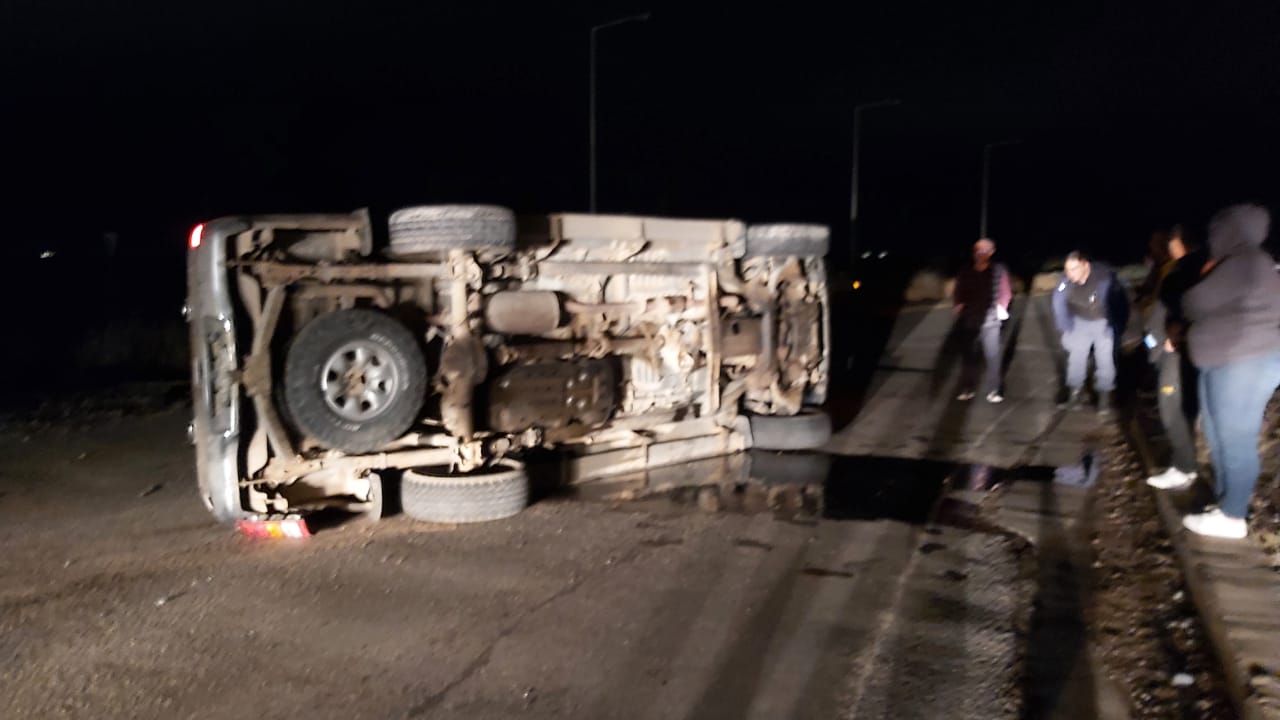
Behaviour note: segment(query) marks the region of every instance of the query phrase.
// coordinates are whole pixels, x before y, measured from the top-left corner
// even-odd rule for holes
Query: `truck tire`
[[[826,226],[802,224],[762,224],[748,226],[746,233],[746,244],[745,257],[785,257],[789,256],[804,257],[822,257],[828,253],[830,232]]]
[[[291,342],[287,352],[284,371],[285,398],[289,416],[297,428],[329,447],[352,453],[368,453],[403,435],[415,421],[427,394],[427,373],[423,355],[413,335],[399,322],[379,312],[365,309],[345,309],[319,316],[303,327]]]
[[[515,247],[516,225],[514,213],[507,208],[485,205],[439,205],[407,207],[394,212],[389,219],[390,253],[393,257],[401,257],[442,252],[454,249],[473,250],[493,249],[508,250]]]
[[[815,452],[782,452],[753,448],[747,452],[750,459],[750,478],[767,486],[784,485],[809,485],[822,486],[828,479],[832,465],[831,456],[825,453]]]
[[[421,521],[441,523],[466,523],[498,520],[516,515],[528,505],[530,483],[524,466],[514,461],[505,460],[492,467],[465,474],[452,474],[445,468],[417,468],[403,472],[401,487],[401,502],[404,513],[410,517]]]
[[[749,421],[753,448],[764,450],[811,450],[821,448],[830,440],[832,432],[830,417],[824,411],[813,409],[806,409],[793,416],[751,415]]]

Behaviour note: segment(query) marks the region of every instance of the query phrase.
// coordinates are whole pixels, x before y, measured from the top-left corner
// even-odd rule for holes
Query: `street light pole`
[[[597,97],[597,32],[606,28],[637,21],[647,21],[651,14],[647,12],[617,19],[591,27],[589,35],[590,44],[589,67],[589,211],[595,214],[597,207],[597,126],[596,121]]]
[[[863,110],[873,108],[899,105],[901,101],[897,99],[885,99],[877,101],[859,104],[854,109],[852,163],[851,182],[850,223],[850,268],[852,268],[856,255],[856,238],[859,192],[859,164],[860,154],[861,120]]]
[[[982,198],[979,239],[987,237],[988,219],[989,187],[991,152],[994,147],[1020,144],[1021,140],[1006,140],[985,144],[983,151]]]

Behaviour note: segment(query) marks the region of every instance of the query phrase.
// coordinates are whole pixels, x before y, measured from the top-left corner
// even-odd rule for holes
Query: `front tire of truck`
[[[528,505],[530,482],[524,466],[516,461],[504,459],[493,466],[464,474],[450,472],[448,468],[417,468],[403,472],[401,487],[401,503],[404,514],[419,521],[441,523],[468,523],[498,520],[516,515]]]
[[[389,219],[390,255],[397,258],[410,258],[421,255],[437,254],[449,250],[512,250],[516,243],[516,223],[514,213],[505,207],[482,205],[437,205],[408,207],[394,212]]]
[[[301,329],[288,347],[284,371],[285,397],[289,415],[298,429],[329,447],[352,453],[368,453],[405,434],[417,417],[428,392],[426,366],[421,349],[412,334],[397,321],[381,313],[365,309],[345,309],[317,317]]]
[[[749,474],[752,479],[768,486],[780,486],[784,485],[803,486],[809,485],[822,486],[829,476],[832,464],[831,455],[822,452],[802,451],[784,452],[754,448],[748,451],[750,462]]]
[[[821,448],[831,439],[832,427],[829,415],[818,409],[804,409],[795,415],[748,415],[753,448],[761,450],[787,451],[792,450],[815,450]]]

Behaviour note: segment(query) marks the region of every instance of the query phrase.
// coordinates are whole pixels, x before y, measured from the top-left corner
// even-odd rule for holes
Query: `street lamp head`
[[[855,106],[855,112],[865,109],[880,107],[895,106],[901,104],[901,100],[895,98],[893,99],[885,99],[863,103],[861,103]]]
[[[592,33],[602,29],[619,25],[630,22],[641,22],[648,21],[652,15],[651,11],[618,18],[604,23],[594,25],[591,29]]]
[[[986,144],[985,147],[990,148],[1014,145],[1020,144],[1024,141],[1020,139],[1011,139],[992,142]]]

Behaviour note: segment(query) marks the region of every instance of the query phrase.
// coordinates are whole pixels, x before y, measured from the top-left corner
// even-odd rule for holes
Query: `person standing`
[[[1095,389],[1098,393],[1098,414],[1109,414],[1116,375],[1114,351],[1117,332],[1123,330],[1128,312],[1128,300],[1113,271],[1101,264],[1093,264],[1082,252],[1069,253],[1065,263],[1064,274],[1053,295],[1053,306],[1055,322],[1068,357],[1066,384],[1068,391],[1067,406],[1077,406],[1081,402],[1090,352],[1094,357],[1096,368]]]
[[[1148,266],[1148,273],[1141,286],[1135,289],[1135,307],[1153,304],[1158,298],[1158,292],[1165,277],[1171,270],[1175,262],[1169,255],[1169,245],[1173,235],[1182,233],[1181,226],[1176,226],[1172,231],[1167,233],[1162,231],[1153,233],[1149,241],[1148,250],[1144,263]]]
[[[1180,228],[1175,228],[1168,240],[1169,264],[1159,269],[1160,278],[1153,291],[1158,300],[1151,309],[1147,324],[1147,340],[1150,356],[1157,369],[1157,399],[1160,415],[1170,446],[1170,464],[1166,470],[1148,478],[1147,484],[1158,489],[1178,489],[1190,485],[1197,477],[1194,426],[1199,413],[1198,390],[1198,372],[1186,351],[1186,321],[1182,307],[1182,299],[1187,290],[1199,280],[1201,269],[1207,260],[1207,255],[1195,247]]]
[[[1012,298],[1011,285],[1007,269],[1001,264],[993,262],[995,243],[985,237],[973,244],[972,263],[965,266],[957,275],[953,293],[953,305],[964,349],[959,393],[956,400],[965,401],[973,399],[977,391],[981,366],[985,360],[985,377],[986,399],[993,404],[1004,400],[1001,390],[1000,331],[1002,322],[1008,318],[1008,308]]]
[[[1183,311],[1188,322],[1187,344],[1192,360],[1200,370],[1199,387],[1204,431],[1214,469],[1219,507],[1184,517],[1184,527],[1201,535],[1238,539],[1247,536],[1247,511],[1260,472],[1259,437],[1265,407],[1280,383],[1280,279],[1274,259],[1261,247],[1269,229],[1269,212],[1260,206],[1247,204],[1228,207],[1214,216],[1209,227],[1208,246],[1210,258],[1202,269],[1202,279],[1183,295]]]

